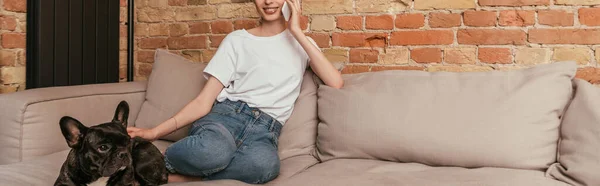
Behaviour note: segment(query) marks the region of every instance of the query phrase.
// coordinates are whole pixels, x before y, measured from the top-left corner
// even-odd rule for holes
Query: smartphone
[[[291,11],[287,3],[288,2],[284,2],[282,9],[282,13],[284,17],[285,21],[289,21],[289,20],[291,16]]]

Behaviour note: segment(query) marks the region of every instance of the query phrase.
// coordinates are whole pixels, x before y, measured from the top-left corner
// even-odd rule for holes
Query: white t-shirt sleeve
[[[236,54],[230,36],[226,36],[220,45],[217,51],[204,70],[204,76],[207,80],[211,76],[212,76],[219,80],[224,86],[224,87],[228,87],[234,79],[236,71]]]

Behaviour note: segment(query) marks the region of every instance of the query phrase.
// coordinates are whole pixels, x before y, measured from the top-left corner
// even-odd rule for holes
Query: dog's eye
[[[98,151],[103,152],[105,152],[110,148],[106,145],[100,145],[102,146],[98,147]]]

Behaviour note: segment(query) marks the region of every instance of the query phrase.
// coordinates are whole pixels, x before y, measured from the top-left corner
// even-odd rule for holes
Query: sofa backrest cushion
[[[600,169],[600,88],[597,87],[583,80],[575,79],[574,81],[575,93],[574,97],[564,115],[561,127],[561,139],[559,145],[559,151],[558,163],[554,164],[548,169],[547,173],[555,178],[573,185],[586,185],[590,186],[595,185],[600,185],[600,177],[599,173]]]
[[[348,75],[344,75],[345,83],[343,89],[336,89],[326,86],[320,86],[318,92],[318,115],[321,121],[318,127],[317,145],[319,158],[323,161],[339,158],[351,158],[374,159],[399,162],[413,162],[436,166],[485,167],[498,167],[542,170],[549,167],[556,159],[557,144],[559,137],[560,117],[572,94],[572,81],[578,66],[573,62],[559,62],[516,71],[468,72],[464,73],[409,71],[389,71]]]
[[[283,127],[279,140],[279,155],[282,160],[291,157],[302,155],[315,155],[315,145],[316,141],[318,120],[317,111],[317,85],[313,78],[316,75],[310,70],[306,70],[303,80],[299,97],[296,101],[292,114]]]
[[[198,95],[207,80],[203,76],[203,71],[206,66],[205,64],[195,63],[180,56],[169,52],[163,49],[158,49],[155,54],[155,58],[151,73],[148,82],[146,97],[134,126],[145,128],[151,128],[156,126],[173,116]],[[176,141],[188,135],[190,125],[189,125],[161,138],[165,140]]]

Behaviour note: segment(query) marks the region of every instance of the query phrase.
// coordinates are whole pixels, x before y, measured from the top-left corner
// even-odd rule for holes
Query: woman
[[[279,160],[277,152],[277,141],[281,128],[292,112],[294,103],[298,96],[304,72],[308,65],[329,87],[340,88],[344,85],[341,75],[326,58],[313,41],[302,32],[299,21],[301,13],[299,4],[296,0],[255,0],[256,9],[261,17],[261,24],[257,28],[237,30],[227,35],[214,56],[203,72],[208,81],[197,97],[170,119],[151,129],[127,128],[132,137],[137,136],[150,140],[154,140],[188,124],[192,124],[189,136],[169,146],[165,153],[166,167],[170,173],[168,182],[194,181],[199,180],[234,179],[249,183],[264,183],[274,179],[279,173]],[[287,24],[281,12],[284,1],[288,2],[291,12],[290,20]]]

